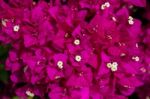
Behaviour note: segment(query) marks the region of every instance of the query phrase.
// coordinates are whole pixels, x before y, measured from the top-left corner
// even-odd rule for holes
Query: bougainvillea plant
[[[0,99],[75,99],[136,99],[150,99],[150,4],[148,0],[73,0],[0,0],[0,18],[1,22],[0,27],[0,44],[4,51],[1,50],[2,55],[6,57],[0,61],[0,76],[4,79],[0,81]],[[2,54],[6,52],[6,56]]]

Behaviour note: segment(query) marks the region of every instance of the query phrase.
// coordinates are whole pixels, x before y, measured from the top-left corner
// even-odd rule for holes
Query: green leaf
[[[4,69],[4,65],[2,64],[0,64],[0,70]]]
[[[15,96],[14,95],[12,99],[19,99],[19,97]]]
[[[7,83],[8,79],[8,72],[3,69],[3,70],[0,71],[0,80],[5,83]]]
[[[5,45],[7,46],[0,46],[0,60],[5,60],[7,58],[8,54],[8,52],[11,46],[9,45]]]
[[[26,99],[35,99],[33,97],[29,97]]]

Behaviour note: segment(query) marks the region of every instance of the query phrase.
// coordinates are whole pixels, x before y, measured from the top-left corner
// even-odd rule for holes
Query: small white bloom
[[[132,59],[138,62],[140,59],[138,56],[133,56]]]
[[[105,5],[103,5],[105,4],[101,5],[101,10],[104,10],[105,9]]]
[[[111,71],[114,71],[112,72],[117,71],[117,66],[113,65],[111,68]]]
[[[81,40],[78,39],[74,40],[74,44],[77,45],[81,44],[80,43],[80,41]]]
[[[110,7],[110,3],[109,2],[105,2],[105,3],[101,5],[101,10],[105,10],[103,9]]]
[[[128,23],[131,25],[135,24],[134,23],[134,21],[132,20],[128,20]]]
[[[31,97],[34,97],[34,93],[32,93],[32,92],[28,90],[27,92],[26,90],[26,94]]]
[[[81,56],[80,55],[76,55],[75,58],[76,61],[79,62],[81,61]]]
[[[17,32],[18,32],[20,28],[19,25],[15,25],[13,28],[14,31]]]
[[[121,53],[120,56],[125,56],[126,54],[125,53]]]
[[[109,2],[105,2],[105,6],[108,7],[110,7],[110,3]]]
[[[137,49],[139,46],[137,42],[135,46],[136,46]]]
[[[112,64],[111,63],[107,63],[107,67],[110,68],[112,67]]]
[[[133,18],[134,17],[130,16],[129,15],[128,20],[133,20]]]
[[[107,63],[107,67],[110,69],[112,70],[110,71],[114,71],[112,72],[117,71],[118,63],[116,62],[109,63],[111,62]]]
[[[134,24],[133,17],[129,16],[128,18],[128,22],[131,26],[132,25]]]
[[[57,65],[61,70],[63,67],[63,62],[62,61],[59,61],[58,60]]]
[[[115,17],[112,17],[112,20],[116,22],[117,21]]]
[[[7,24],[5,23],[9,20],[5,19],[1,19],[3,20],[1,22],[4,27],[6,27]]]
[[[118,66],[118,63],[117,62],[113,62],[112,65],[114,66]]]

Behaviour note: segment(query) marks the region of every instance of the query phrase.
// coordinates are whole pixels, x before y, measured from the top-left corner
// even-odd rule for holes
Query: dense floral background
[[[0,27],[0,99],[150,99],[150,0],[75,0],[0,0],[0,18],[1,22]]]

